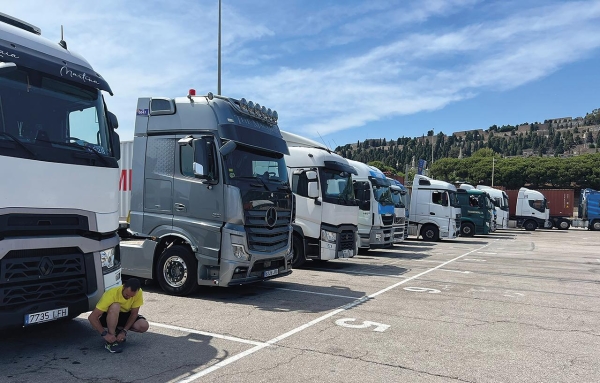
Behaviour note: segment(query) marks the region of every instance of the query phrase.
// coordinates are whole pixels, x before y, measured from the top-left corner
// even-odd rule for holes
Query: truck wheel
[[[294,235],[293,238],[292,250],[293,252],[292,263],[292,267],[295,268],[301,267],[306,261],[306,259],[304,251],[303,242],[299,235]]]
[[[561,230],[568,230],[570,227],[570,222],[566,220],[560,220],[557,224],[557,226],[556,227]]]
[[[461,236],[466,237],[470,237],[474,236],[475,232],[475,228],[473,224],[471,223],[462,223],[460,229]]]
[[[193,253],[188,247],[180,245],[175,245],[166,249],[161,255],[158,262],[156,275],[160,286],[166,292],[171,295],[184,296],[191,294],[198,288],[197,277],[197,261]]]
[[[535,221],[529,220],[525,222],[523,226],[525,230],[529,231],[533,231],[537,229],[537,224]]]
[[[439,230],[436,225],[428,224],[422,227],[421,231],[421,235],[424,241],[438,241],[439,239]]]
[[[595,220],[591,223],[590,228],[591,230],[598,231],[600,230],[600,221],[596,220]]]

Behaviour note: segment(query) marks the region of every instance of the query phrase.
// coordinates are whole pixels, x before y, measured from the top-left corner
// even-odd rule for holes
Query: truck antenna
[[[317,130],[317,133],[325,145],[328,151],[331,152],[331,150],[320,134]]]
[[[65,40],[64,39],[63,29],[63,25],[61,25],[61,39],[59,43],[60,46],[67,50],[67,44]]]

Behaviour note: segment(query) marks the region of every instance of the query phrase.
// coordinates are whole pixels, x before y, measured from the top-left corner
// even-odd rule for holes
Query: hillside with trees
[[[419,159],[424,159],[431,163],[432,155],[434,160],[429,170],[433,177],[453,182],[459,180],[475,183],[491,184],[492,162],[494,157],[494,184],[514,189],[526,185],[533,187],[591,187],[600,190],[600,109],[595,109],[584,117],[573,118],[569,117],[516,125],[492,126],[487,129],[458,132],[447,135],[440,131],[436,136],[432,130],[425,136],[415,138],[399,137],[395,139],[368,139],[364,141],[337,147],[335,151],[344,157],[367,163],[377,162],[378,166],[394,174],[402,174]]]

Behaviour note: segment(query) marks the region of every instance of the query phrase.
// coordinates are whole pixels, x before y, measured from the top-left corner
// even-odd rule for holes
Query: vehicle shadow
[[[448,241],[448,243],[461,244],[468,244],[483,245],[490,244],[490,242],[488,241],[467,240],[461,239],[453,239],[455,240]],[[477,235],[475,238],[479,238],[480,237],[485,238],[482,236]],[[490,239],[493,237],[489,237]]]
[[[162,382],[175,380],[193,374],[202,369],[219,362],[233,354],[248,349],[251,345],[217,341],[228,350],[214,348],[213,338],[209,336],[150,327],[149,331],[143,334],[129,333],[123,352],[119,354],[112,354],[104,348],[104,342],[92,328],[86,319],[76,318],[71,320],[56,322],[1,333],[3,346],[0,352],[0,374],[4,377],[2,381],[27,382],[69,382],[92,381]],[[176,350],[177,356],[171,354]]]

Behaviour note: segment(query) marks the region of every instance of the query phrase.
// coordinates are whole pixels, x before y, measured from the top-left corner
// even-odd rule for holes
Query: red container
[[[571,217],[573,216],[574,190],[570,189],[530,189],[532,190],[536,190],[540,192],[544,195],[548,202],[550,210],[550,216]],[[509,202],[509,213],[511,216],[515,215],[517,198],[518,196],[518,190],[505,190],[508,196]]]

